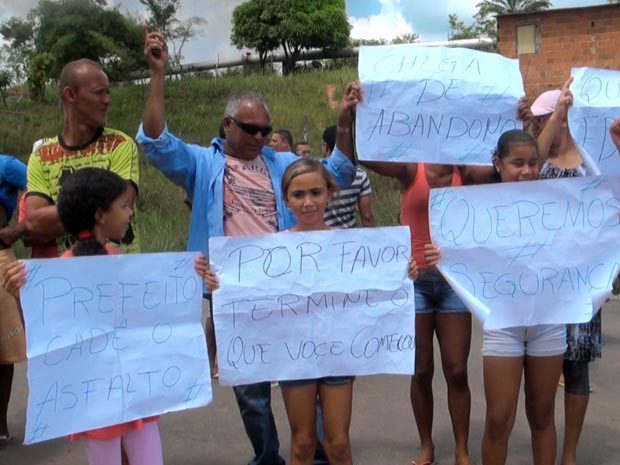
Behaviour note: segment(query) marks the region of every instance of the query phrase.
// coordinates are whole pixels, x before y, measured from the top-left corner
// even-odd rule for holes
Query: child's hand
[[[215,271],[211,269],[205,255],[202,252],[196,259],[194,265],[195,271],[200,277],[204,279],[206,288],[208,292],[212,292],[219,288],[219,283]]]
[[[419,277],[420,273],[420,270],[414,258],[412,256],[411,259],[409,263],[408,272],[409,277],[412,281],[416,281]]]
[[[610,127],[610,133],[613,143],[615,144],[619,151],[620,151],[620,118],[617,118],[612,124]]]
[[[427,264],[428,268],[436,269],[436,266],[439,262],[441,258],[441,254],[440,250],[436,245],[432,243],[427,243],[429,244],[425,244],[424,251],[425,257]]]
[[[2,272],[2,285],[6,291],[16,299],[19,299],[20,293],[20,289],[26,284],[27,270],[23,261],[19,260],[11,263],[5,266]]]

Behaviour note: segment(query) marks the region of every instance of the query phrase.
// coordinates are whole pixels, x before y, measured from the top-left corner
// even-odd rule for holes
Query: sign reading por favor
[[[606,175],[620,175],[620,156],[617,148],[611,140],[609,129],[613,121],[620,116],[620,71],[589,68],[573,68],[572,73],[574,80],[571,87],[574,97],[574,104],[569,110],[569,125],[573,138],[581,150],[586,162],[594,167],[593,171]]]
[[[459,48],[429,47],[408,44],[383,46],[361,47],[359,59],[359,76],[364,92],[364,102],[358,108],[356,122],[356,142],[359,159],[371,161],[416,162],[489,165],[498,138],[504,131],[523,127],[516,119],[516,109],[524,91],[518,60],[508,59],[500,55]]]
[[[196,253],[169,253],[165,254],[122,255],[36,260],[27,260],[28,280],[21,293],[27,341],[29,391],[25,443],[32,443],[173,411],[203,406],[212,400],[207,350],[201,322],[202,283],[192,267]]]
[[[218,237],[209,239],[210,262],[218,272],[220,287],[214,294],[214,321],[217,337],[220,381],[224,384],[238,385],[271,380],[291,380],[343,375],[367,375],[380,373],[414,374],[414,321],[415,315],[413,285],[407,274],[410,251],[409,229],[405,227],[391,228],[371,228],[301,233],[286,232],[254,237]]]
[[[580,323],[589,321],[610,294],[614,279],[620,269],[620,177],[584,177],[432,190],[429,206],[432,240],[440,247],[442,254],[439,269],[472,312],[485,322],[485,327],[491,329],[544,324]]]

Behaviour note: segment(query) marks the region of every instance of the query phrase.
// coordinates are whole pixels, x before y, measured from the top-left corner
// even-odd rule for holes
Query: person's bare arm
[[[397,179],[404,185],[408,184],[411,177],[410,172],[414,165],[417,171],[417,163],[404,163],[380,162],[360,161],[361,165],[371,170],[380,175]],[[415,177],[414,173],[413,177]]]
[[[164,129],[165,125],[164,86],[165,71],[168,60],[168,50],[162,34],[158,32],[148,32],[145,26],[145,46],[144,50],[145,56],[150,68],[151,75],[149,96],[145,104],[142,120],[145,135],[153,139],[157,139]]]
[[[358,200],[358,207],[360,215],[361,221],[363,227],[374,227],[375,225],[374,217],[372,207],[372,195],[367,195],[363,196],[360,196]]]
[[[37,245],[46,244],[64,233],[64,229],[58,215],[57,207],[44,198],[36,195],[27,196],[26,203],[26,211],[24,241],[32,245]]]
[[[561,129],[562,125],[567,124],[568,110],[573,102],[573,95],[570,90],[570,86],[574,80],[571,76],[564,84],[561,90],[561,94],[559,98],[555,109],[537,141],[540,161],[541,165],[547,160],[550,149],[556,136]]]
[[[470,185],[487,184],[495,182],[496,174],[496,170],[494,166],[484,166],[469,165],[465,166],[459,166],[459,172],[460,170],[463,185]]]
[[[353,162],[355,163],[353,133],[353,126],[355,119],[357,104],[362,101],[362,92],[359,82],[351,82],[346,86],[341,103],[340,111],[337,124],[337,132],[336,145],[343,154]]]

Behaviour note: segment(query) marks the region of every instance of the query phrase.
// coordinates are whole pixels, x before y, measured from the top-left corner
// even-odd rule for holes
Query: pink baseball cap
[[[551,90],[543,93],[535,100],[531,107],[531,110],[534,117],[546,115],[550,114],[554,112],[559,98],[561,94],[561,90]]]

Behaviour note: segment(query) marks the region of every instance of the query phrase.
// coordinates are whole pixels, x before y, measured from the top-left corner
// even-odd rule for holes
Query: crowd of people
[[[374,226],[371,185],[367,174],[356,161],[353,134],[356,106],[364,99],[359,82],[346,85],[336,125],[324,129],[322,156],[313,158],[307,142],[295,142],[289,130],[272,131],[269,107],[260,95],[247,90],[231,96],[224,111],[220,133],[207,147],[188,143],[168,131],[164,101],[164,81],[169,52],[162,35],[154,31],[146,36],[145,55],[151,70],[150,90],[136,138],[148,160],[172,182],[185,190],[191,211],[187,249],[204,252],[196,262],[196,270],[206,281],[205,301],[218,285],[217,275],[208,265],[208,240],[215,236],[238,236],[358,227]],[[140,251],[135,205],[139,190],[139,149],[131,137],[105,126],[110,97],[109,81],[98,63],[84,59],[67,64],[58,78],[64,119],[60,135],[37,142],[26,167],[14,157],[0,156],[0,257],[3,263],[0,313],[0,448],[10,440],[6,417],[15,363],[25,359],[24,337],[18,310],[19,290],[26,282],[26,267],[11,254],[11,245],[21,239],[32,251],[32,257],[73,257]],[[470,312],[436,268],[442,254],[430,238],[428,211],[430,189],[442,187],[593,175],[570,134],[566,113],[572,102],[570,80],[560,89],[543,93],[529,106],[523,101],[518,110],[526,130],[513,130],[500,135],[490,166],[482,167],[416,163],[360,162],[365,168],[398,181],[401,191],[400,223],[412,229],[409,275],[415,282],[416,374],[411,378],[410,400],[420,439],[420,450],[412,465],[434,465],[435,449],[432,434],[434,408],[432,383],[434,372],[433,338],[437,336],[448,393],[448,407],[455,439],[454,458],[456,465],[470,465],[469,438],[471,399],[467,372],[473,322]],[[601,311],[589,323],[577,325],[552,325],[484,331],[483,348],[486,421],[482,444],[482,464],[499,465],[507,463],[508,441],[515,421],[521,378],[525,378],[526,412],[531,432],[534,465],[556,465],[555,393],[562,373],[565,392],[565,426],[561,465],[575,465],[577,446],[589,399],[588,364],[601,355]],[[354,376],[342,376],[279,382],[292,435],[289,464],[295,465],[323,464],[352,465],[350,431]],[[122,450],[131,465],[155,465],[164,463],[157,416],[71,435],[71,439],[83,441],[89,465],[116,465],[122,462]],[[255,453],[249,465],[282,465],[277,429],[271,407],[272,386],[267,382],[233,387],[245,430]],[[206,329],[212,372],[216,376],[214,329]],[[611,124],[610,137],[620,149],[620,119]],[[23,190],[18,221],[9,224]]]

